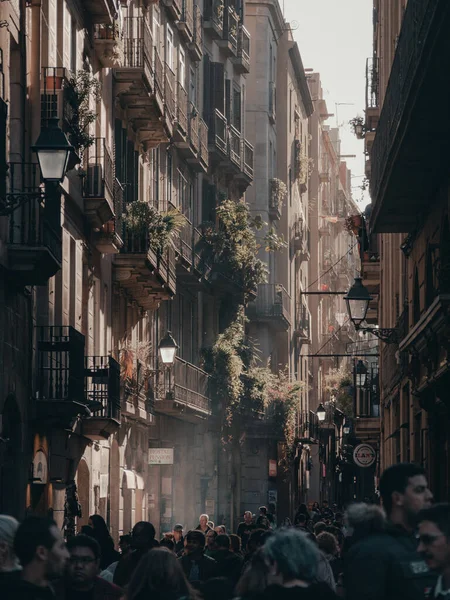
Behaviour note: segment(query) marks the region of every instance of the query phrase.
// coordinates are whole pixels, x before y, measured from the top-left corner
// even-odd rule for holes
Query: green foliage
[[[211,259],[215,269],[229,278],[247,293],[256,289],[257,285],[267,280],[267,266],[257,256],[259,247],[253,227],[254,221],[250,216],[247,204],[241,201],[223,200],[216,209],[216,213],[218,220],[218,227],[211,223],[204,224],[203,231],[206,242],[205,252]]]
[[[175,236],[182,228],[186,223],[185,217],[177,210],[172,210],[162,213],[146,202],[138,201],[130,203],[127,207],[127,211],[123,218],[128,229],[140,235],[148,234],[150,247],[156,252],[162,252],[173,240]]]
[[[346,365],[342,365],[339,369],[332,369],[325,377],[325,390],[331,394],[335,399],[336,407],[349,417],[353,416],[353,405],[354,401],[353,396],[353,387],[352,375],[351,373]]]
[[[268,252],[276,252],[281,250],[287,247],[288,245],[283,235],[278,235],[274,227],[270,227],[267,233],[264,238],[264,240],[266,245],[265,250]]]
[[[97,120],[97,112],[91,109],[90,102],[92,97],[97,104],[101,98],[101,83],[87,71],[83,69],[76,72],[69,82],[68,93],[68,97],[70,109],[69,121],[70,133],[70,142],[78,153],[82,154],[84,150],[94,143],[95,137],[90,134],[89,127]]]
[[[288,194],[288,189],[284,182],[276,178],[270,179],[270,193],[271,205],[277,208],[281,213],[283,204]]]

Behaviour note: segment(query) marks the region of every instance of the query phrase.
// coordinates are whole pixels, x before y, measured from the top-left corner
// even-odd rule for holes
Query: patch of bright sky
[[[372,0],[279,0],[286,19],[294,29],[293,35],[299,46],[304,66],[320,73],[323,91],[329,113],[334,113],[334,117],[330,117],[326,123],[333,127],[340,126],[341,150],[342,155],[355,154],[356,158],[345,159],[352,172],[352,186],[353,198],[363,208],[370,200],[368,194],[361,191],[364,173],[364,142],[355,138],[348,121],[356,115],[364,115],[365,103],[365,77],[366,59],[372,55]]]

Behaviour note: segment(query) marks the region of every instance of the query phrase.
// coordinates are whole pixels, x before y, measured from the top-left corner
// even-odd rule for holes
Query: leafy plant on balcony
[[[353,384],[351,372],[345,364],[338,369],[331,369],[324,379],[324,388],[335,400],[335,406],[347,416],[353,416]]]
[[[216,11],[216,16],[219,22],[221,22],[223,21],[224,13],[224,4],[223,0],[219,0],[216,2],[215,13]]]
[[[95,138],[90,132],[90,127],[96,120],[99,113],[91,108],[91,98],[97,104],[101,98],[101,83],[89,72],[83,69],[77,71],[73,77],[69,80],[68,93],[68,99],[70,107],[68,118],[70,131],[69,135],[70,141],[81,158],[85,149],[91,146],[94,142]]]
[[[214,265],[214,269],[222,275],[226,276],[247,294],[254,291],[258,285],[266,281],[268,272],[266,264],[256,257],[259,249],[254,229],[255,224],[250,215],[247,204],[241,201],[223,200],[216,209],[216,216],[219,224],[207,223],[203,224],[203,231],[206,244],[203,251],[207,259]]]
[[[283,205],[288,193],[287,187],[284,182],[276,178],[272,178],[274,179],[270,179],[270,203],[271,207],[276,209],[281,213]]]
[[[264,237],[264,241],[266,245],[265,249],[267,253],[268,252],[275,252],[280,251],[288,246],[288,245],[283,235],[284,234],[278,235],[274,227],[270,227],[268,231]]]
[[[149,245],[155,252],[160,253],[166,249],[170,243],[173,243],[176,235],[186,225],[186,218],[179,211],[174,209],[166,212],[160,212],[154,207],[143,201],[136,201],[128,204],[126,213],[122,217],[128,230],[139,235],[147,235],[149,240]]]
[[[127,383],[131,387],[136,387],[138,384],[137,370],[138,360],[144,368],[140,378],[143,382],[146,390],[148,389],[148,382],[151,372],[149,366],[151,363],[153,347],[151,342],[133,342],[125,337],[120,341],[119,356],[119,360],[121,379],[123,383]]]
[[[344,221],[343,226],[346,231],[357,236],[360,234],[361,225],[362,221],[361,215],[353,215],[348,217]]]
[[[313,171],[314,167],[314,160],[307,155],[302,149],[302,145],[300,140],[295,140],[295,161],[294,166],[295,180],[301,185],[306,185]]]
[[[355,136],[359,139],[363,139],[364,137],[365,120],[363,116],[357,115],[357,116],[350,120],[349,123]]]

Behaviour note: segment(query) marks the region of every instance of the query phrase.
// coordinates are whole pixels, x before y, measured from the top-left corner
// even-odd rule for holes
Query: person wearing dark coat
[[[185,553],[179,560],[185,574],[189,582],[195,585],[217,576],[217,562],[212,558],[205,555],[205,535],[200,531],[194,530],[188,532],[185,538]]]
[[[243,562],[243,558],[230,551],[230,540],[229,536],[225,534],[217,535],[216,542],[216,551],[212,553],[211,557],[217,562],[217,576],[225,578],[231,582],[235,586],[240,578]]]
[[[114,546],[114,542],[110,534],[105,521],[101,515],[95,514],[89,517],[88,525],[93,528],[93,533],[92,537],[99,543],[101,551],[100,569],[103,570],[113,563],[118,561],[121,557],[120,553],[115,550]],[[81,532],[90,535],[85,530]]]
[[[123,588],[127,586],[135,569],[143,556],[150,550],[159,546],[159,544],[155,539],[156,532],[154,526],[148,522],[142,521],[135,524],[132,531],[132,552],[121,558],[114,573],[113,583],[116,585]]]
[[[380,492],[388,519],[384,522],[383,513],[374,505],[353,505],[348,509],[347,518],[348,525],[353,531],[349,547],[344,556],[344,582],[347,600],[423,600],[435,586],[436,577],[429,569],[417,550],[418,544],[415,533],[417,516],[420,510],[430,506],[433,498],[428,486],[423,469],[415,465],[406,463],[391,466],[383,474],[380,481]]]

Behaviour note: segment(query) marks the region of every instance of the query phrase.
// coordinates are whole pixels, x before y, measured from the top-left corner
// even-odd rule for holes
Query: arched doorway
[[[16,400],[13,396],[9,396],[6,400],[2,414],[2,426],[0,448],[0,513],[8,514],[20,518],[22,509],[25,503],[25,482],[22,487],[20,477],[22,471],[18,467],[23,460],[22,451],[22,432],[21,415]]]
[[[120,525],[119,521],[120,501],[120,455],[118,442],[115,438],[112,442],[110,452],[110,470],[109,493],[110,500],[109,507],[109,514],[110,528],[113,539],[117,544],[119,537],[119,533]]]
[[[82,516],[77,519],[77,526],[78,530],[84,525],[88,524],[90,513],[90,475],[89,468],[85,460],[83,458],[79,464],[77,471],[77,479],[78,499],[81,506]]]

